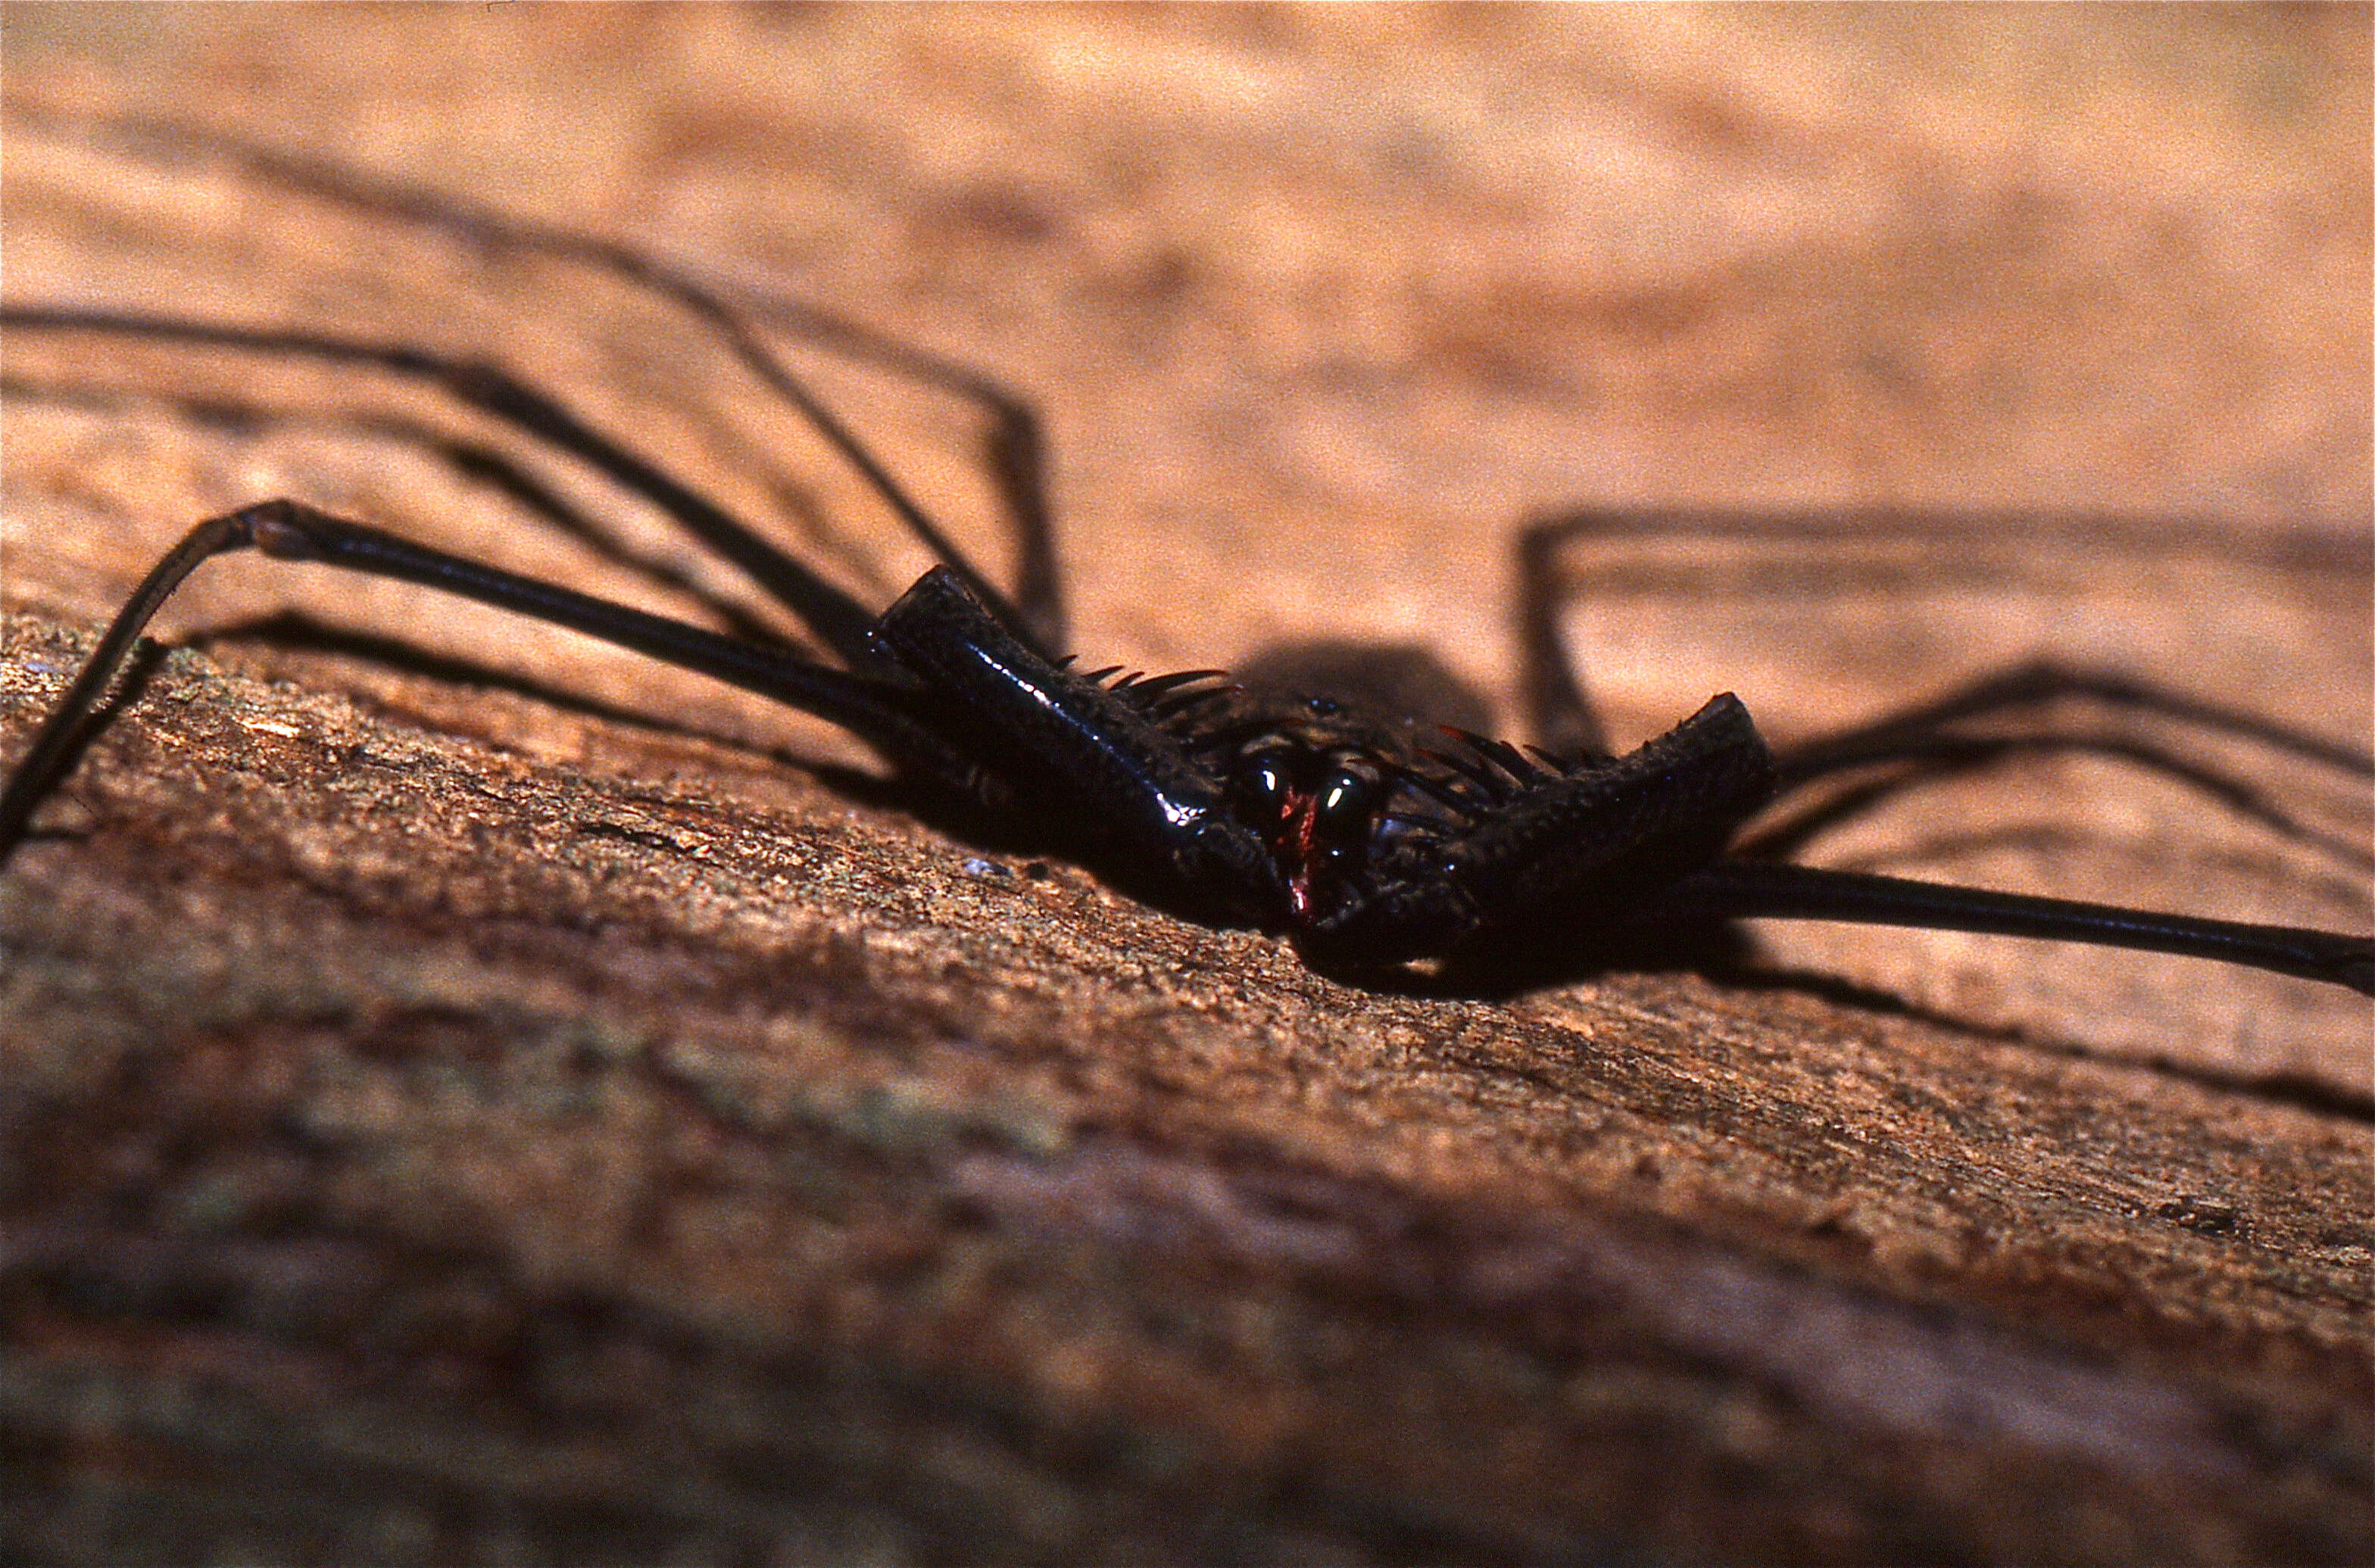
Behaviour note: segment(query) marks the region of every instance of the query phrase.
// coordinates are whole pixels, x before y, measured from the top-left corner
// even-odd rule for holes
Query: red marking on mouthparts
[[[1317,802],[1315,793],[1290,789],[1281,809],[1281,821],[1272,840],[1275,852],[1289,869],[1288,883],[1293,912],[1299,918],[1307,917],[1312,909],[1311,879],[1312,867],[1318,855]]]

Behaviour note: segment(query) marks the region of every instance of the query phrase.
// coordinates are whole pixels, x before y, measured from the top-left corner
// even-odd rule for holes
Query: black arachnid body
[[[1526,686],[1536,746],[1521,748],[1344,692],[1200,671],[1150,677],[1077,669],[1061,654],[1063,621],[1029,412],[980,391],[1000,420],[998,473],[1022,522],[1021,581],[1011,595],[995,589],[720,296],[638,253],[250,149],[230,151],[257,173],[489,246],[561,254],[605,268],[687,312],[845,455],[940,561],[879,616],[549,393],[498,368],[396,343],[13,302],[0,319],[19,331],[100,333],[371,369],[424,383],[544,442],[653,504],[798,616],[832,663],[779,643],[726,635],[449,555],[285,498],[248,505],[200,524],[148,575],[0,792],[0,858],[28,834],[36,808],[68,772],[141,629],[194,568],[212,555],[246,548],[424,584],[589,634],[826,718],[865,739],[916,787],[1019,826],[1195,914],[1285,931],[1314,961],[1337,973],[1378,974],[1417,960],[1461,962],[1524,945],[1581,961],[1640,934],[1743,916],[1844,920],[2071,940],[2215,958],[2375,994],[2375,938],[2215,920],[1800,867],[1760,856],[1740,838],[1748,819],[1811,782],[1878,765],[1963,766],[2022,745],[2111,751],[2204,788],[2281,829],[2283,815],[2184,759],[2124,744],[1973,735],[1964,723],[2073,694],[2137,708],[2369,775],[2366,760],[2252,717],[2115,678],[2029,666],[1927,705],[1776,753],[1736,697],[1720,694],[1646,747],[1614,757],[1563,657],[1546,605],[1529,601]],[[1529,532],[1520,552],[1540,552],[1557,529]]]

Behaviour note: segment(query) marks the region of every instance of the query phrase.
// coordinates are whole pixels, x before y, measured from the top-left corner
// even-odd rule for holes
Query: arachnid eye
[[[1365,837],[1385,796],[1383,782],[1374,768],[1359,762],[1340,764],[1329,772],[1316,794],[1317,822],[1323,834],[1337,841]]]

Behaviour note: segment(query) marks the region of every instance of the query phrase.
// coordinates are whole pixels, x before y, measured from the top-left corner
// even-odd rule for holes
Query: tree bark
[[[2373,1546],[2369,1010],[2360,998],[2187,961],[1869,932],[1759,929],[1747,949],[1495,997],[1346,988],[1270,937],[1176,921],[1067,866],[919,823],[829,728],[440,602],[244,560],[208,568],[154,664],[0,883],[0,1539],[18,1560],[1418,1561],[2363,1562]],[[2368,713],[2364,17],[2124,18],[1832,19],[1784,38],[1747,13],[591,13],[188,14],[138,45],[10,13],[9,293],[429,341],[532,372],[882,600],[908,570],[852,487],[631,291],[309,204],[249,170],[86,131],[135,109],[346,160],[700,259],[1027,386],[1050,422],[1082,650],[1157,668],[1237,659],[1277,637],[1429,635],[1459,674],[1506,694],[1503,564],[1514,520],[1569,507],[1616,515],[1559,556],[1593,690],[1636,731],[1733,684],[1784,733],[1807,733],[2025,654],[2123,664],[2364,748]],[[0,759],[13,759],[137,572],[196,516],[279,489],[511,565],[691,614],[748,610],[658,525],[497,430],[394,387],[268,362],[13,334]],[[2132,771],[2073,762],[1999,772],[1885,812],[1821,859],[2364,930],[2363,876]],[[951,398],[821,360],[815,371],[951,514],[981,515],[977,421]],[[2363,787],[2179,732],[2343,840],[2367,841]],[[432,69],[465,47],[520,62],[510,93]],[[2162,110],[2153,59],[2177,36],[2193,97]],[[1975,88],[1969,62],[2004,47],[2035,68]],[[2071,100],[2038,85],[2081,58],[2096,86]]]

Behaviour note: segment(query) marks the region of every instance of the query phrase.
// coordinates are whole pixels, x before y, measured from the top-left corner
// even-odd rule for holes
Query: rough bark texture
[[[20,1561],[2366,1561],[2370,1522],[2370,1069],[2364,1001],[2198,963],[1897,934],[1769,929],[1746,958],[1481,999],[1356,992],[1313,975],[1276,939],[1183,925],[1053,866],[917,824],[830,730],[555,635],[401,591],[246,560],[212,568],[168,618],[177,638],[0,883],[0,1540]],[[9,10],[6,278],[12,301],[91,302],[431,343],[532,372],[881,600],[916,566],[863,496],[678,319],[585,271],[474,252],[306,198],[191,147],[89,129],[138,112],[312,152],[667,251],[720,277],[783,290],[994,375],[1046,415],[1081,648],[1150,667],[1234,662],[1282,637],[1427,641],[1508,711],[1510,530],[1530,513],[1660,511],[1578,537],[1559,558],[1587,675],[1631,737],[1731,687],[1778,733],[1804,733],[2037,654],[2145,671],[2364,748],[2369,721],[2368,81],[2365,12],[277,10]],[[12,758],[131,579],[197,515],[284,490],[522,569],[713,619],[750,598],[634,506],[413,388],[219,354],[20,332],[9,342],[0,758]],[[1828,862],[2363,930],[2364,873],[2129,769],[2059,760],[1924,792],[1814,846]],[[973,540],[995,539],[975,417],[957,399],[809,356],[814,373]],[[2363,790],[2219,748],[2317,828],[2364,849]]]

